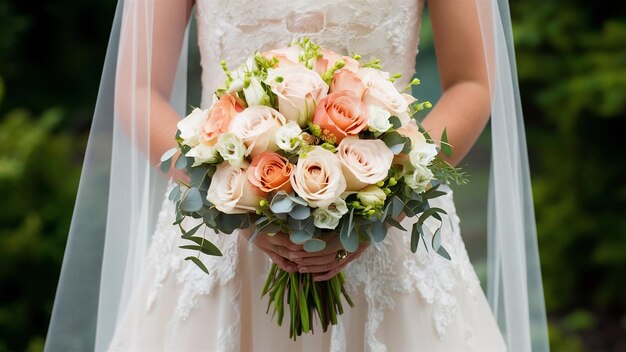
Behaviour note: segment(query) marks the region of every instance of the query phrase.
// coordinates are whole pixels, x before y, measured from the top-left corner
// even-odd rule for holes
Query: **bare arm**
[[[442,97],[423,122],[425,127],[434,139],[438,139],[446,127],[449,141],[455,148],[453,155],[449,158],[442,156],[453,165],[457,165],[472,147],[487,123],[490,113],[490,95],[480,25],[476,7],[476,0],[428,0],[435,45],[443,92]]]
[[[125,130],[141,150],[149,155],[151,163],[156,165],[164,151],[175,146],[174,136],[176,131],[176,125],[180,117],[170,104],[169,100],[185,32],[193,4],[193,0],[174,1],[168,0],[143,1],[132,0],[124,2],[124,15],[120,40],[116,81],[115,108]]]

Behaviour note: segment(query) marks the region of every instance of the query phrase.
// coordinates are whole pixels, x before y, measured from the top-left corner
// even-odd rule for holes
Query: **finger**
[[[302,245],[298,245],[294,243],[290,240],[289,236],[283,233],[278,233],[273,236],[268,236],[268,242],[274,245],[285,247],[292,251],[303,251],[303,247]]]
[[[266,252],[270,257],[273,263],[274,263],[278,266],[285,271],[290,272],[297,272],[298,268],[296,264],[287,260],[284,258],[272,252]]]
[[[335,276],[342,270],[344,269],[347,264],[348,263],[342,263],[342,264],[329,271],[325,273],[314,275],[314,281],[324,281],[329,280]]]
[[[315,256],[311,257],[311,256],[304,257],[293,259],[298,265],[300,267],[304,266],[319,265],[323,265],[332,263],[336,261],[337,253],[331,253],[325,255],[319,256]]]

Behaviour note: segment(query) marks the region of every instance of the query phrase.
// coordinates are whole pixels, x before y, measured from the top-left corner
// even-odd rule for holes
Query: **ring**
[[[347,253],[344,249],[339,249],[341,250],[338,250],[335,258],[337,261],[341,261],[346,258],[348,254]]]

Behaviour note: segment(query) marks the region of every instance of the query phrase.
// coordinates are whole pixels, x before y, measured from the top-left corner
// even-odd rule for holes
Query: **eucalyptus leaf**
[[[176,184],[172,189],[169,194],[168,199],[171,201],[175,202],[179,200],[179,197],[181,193],[180,190],[180,185]]]
[[[168,150],[161,156],[160,160],[162,163],[168,160],[172,160],[170,159],[175,155],[178,150],[179,149],[175,147]]]
[[[188,213],[197,211],[201,209],[203,205],[203,201],[200,192],[197,188],[190,188],[186,195],[181,202],[180,206],[181,210]]]
[[[292,218],[299,220],[304,220],[310,217],[311,213],[310,208],[307,206],[296,204],[292,210],[289,214]]]
[[[394,196],[392,199],[393,206],[392,207],[392,215],[395,219],[396,218],[401,214],[404,208],[405,204],[398,196]]]
[[[196,265],[203,271],[207,274],[209,274],[209,272],[207,268],[202,262],[200,259],[194,256],[188,256],[190,257],[186,257],[185,260],[189,260],[193,262]]]
[[[192,236],[194,237],[184,238],[186,239],[194,242],[200,246],[201,248],[202,253],[209,255],[216,256],[221,256],[223,255],[219,249],[210,241],[205,238],[197,236]]]
[[[417,250],[419,245],[420,237],[422,236],[421,225],[417,222],[413,224],[411,235],[411,250],[414,254]]]
[[[279,214],[284,213],[288,213],[292,211],[296,203],[287,195],[283,192],[280,192],[275,195],[270,203],[270,208],[274,213]]]
[[[376,221],[371,227],[367,227],[365,228],[366,232],[371,237],[374,242],[381,242],[386,236],[388,231],[386,226],[385,225],[382,221]],[[370,230],[370,232],[367,231]]]
[[[160,168],[163,173],[164,171],[164,173],[168,172],[171,166],[171,159],[167,159],[167,160],[161,162]]]
[[[311,239],[307,241],[306,241],[303,246],[305,251],[308,252],[318,252],[322,250],[326,247],[326,242],[320,239]]]
[[[389,121],[392,125],[394,129],[398,129],[398,128],[402,127],[402,124],[400,120],[397,116],[390,116]]]
[[[453,150],[452,146],[448,143],[447,130],[445,127],[441,137],[442,144],[441,142],[441,148],[444,154],[449,157],[453,154]]]
[[[403,231],[407,231],[403,226],[392,217],[387,217],[384,221],[395,227]]]
[[[437,252],[441,246],[441,227],[439,227],[435,232],[432,238],[432,247],[435,252]]]
[[[203,223],[201,223],[199,224],[188,231],[184,231],[183,234],[183,238],[187,238],[193,236],[201,226],[205,224]]]
[[[451,257],[447,251],[443,246],[440,246],[440,247],[437,251],[438,254],[448,260],[451,260]]]
[[[313,236],[314,235],[302,230],[298,230],[296,231],[292,231],[290,235],[290,240],[295,244],[299,245],[303,244],[309,240],[312,239]]]
[[[182,154],[180,154],[175,163],[175,168],[181,170],[186,168],[187,164],[187,158]]]
[[[392,152],[395,155],[399,154],[404,148],[407,138],[401,135],[397,131],[393,131],[384,134],[381,139],[387,146]]]

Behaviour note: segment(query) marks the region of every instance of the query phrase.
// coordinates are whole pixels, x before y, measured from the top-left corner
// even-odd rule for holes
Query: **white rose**
[[[418,194],[423,193],[427,188],[431,181],[434,176],[432,172],[429,168],[422,166],[418,166],[412,173],[404,176],[405,183]]]
[[[377,105],[383,107],[393,115],[398,117],[403,125],[407,124],[410,119],[408,112],[409,103],[407,102],[407,98],[400,93],[393,83],[383,78],[385,75],[380,73],[376,74],[366,69],[362,69],[357,72],[357,75],[361,80],[366,89],[363,98],[363,102],[368,105]]]
[[[370,185],[357,193],[357,197],[364,206],[370,206],[374,207],[383,205],[386,198],[386,194],[382,190],[381,188],[375,185]]]
[[[253,157],[265,151],[275,151],[279,149],[276,143],[276,131],[287,122],[285,118],[277,111],[266,106],[256,105],[247,108],[234,117],[228,129],[244,142],[247,147],[246,156],[250,155]]]
[[[229,162],[232,166],[236,167],[240,167],[244,161],[244,156],[247,149],[243,141],[234,134],[230,132],[219,135],[216,147],[217,152],[221,155],[223,159]]]
[[[327,95],[329,87],[316,72],[300,66],[291,66],[287,67],[282,67],[268,71],[268,77],[266,81],[277,95],[279,110],[288,120],[297,122],[302,127],[306,126],[306,122],[312,119],[318,102]]]
[[[249,86],[243,88],[244,95],[246,99],[247,106],[262,105],[269,105],[269,97],[261,85],[258,79],[254,76],[250,78]]]
[[[192,166],[195,167],[202,164],[209,163],[207,164],[216,163],[219,159],[218,154],[216,150],[213,146],[209,146],[205,144],[198,144],[198,145],[189,150],[185,155],[187,157],[194,157],[194,162]]]
[[[207,192],[207,200],[213,204],[220,211],[229,214],[245,213],[255,211],[261,199],[251,188],[247,180],[246,170],[233,166],[228,163],[224,162],[218,165]]]
[[[287,152],[292,152],[302,143],[301,129],[297,123],[292,121],[281,127],[277,130],[276,135],[276,143],[279,148]]]
[[[394,155],[382,140],[374,139],[360,139],[357,137],[346,137],[339,143],[337,156],[341,161],[343,172],[346,178],[348,191],[358,191],[369,185],[375,184],[380,181],[384,180],[387,176],[393,160]]]
[[[317,228],[334,229],[338,226],[341,217],[349,211],[345,202],[342,198],[339,198],[326,207],[322,207],[318,208],[313,211],[313,218],[314,224]]]
[[[202,110],[196,107],[190,114],[183,119],[178,122],[177,125],[178,130],[180,130],[180,136],[183,140],[182,144],[192,147],[194,147],[199,144],[200,131],[202,127],[204,122],[208,116],[209,110]]]
[[[409,158],[410,162],[413,167],[424,166],[424,167],[428,166],[437,155],[438,154],[437,147],[432,143],[428,143],[424,138],[423,142],[420,142],[416,145],[412,145],[412,148],[409,154]]]
[[[304,156],[301,156],[292,175],[290,180],[294,191],[312,207],[326,207],[335,201],[346,189],[346,181],[341,170],[341,163],[335,154],[321,147],[315,147]]]
[[[386,110],[378,106],[374,105],[370,105],[368,109],[368,127],[369,131],[374,132],[385,132],[394,126],[389,122],[391,114]]]

